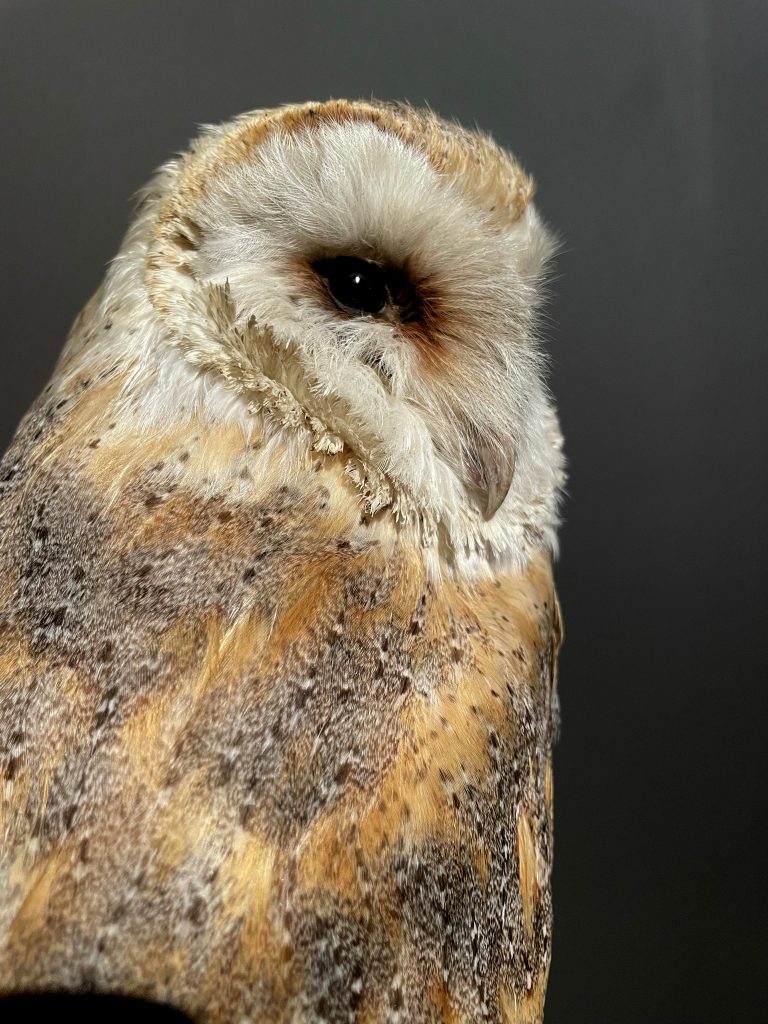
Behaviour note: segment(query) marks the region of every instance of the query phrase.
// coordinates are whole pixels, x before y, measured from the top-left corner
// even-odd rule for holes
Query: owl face
[[[258,392],[275,385],[289,394],[326,451],[343,451],[361,464],[360,478],[379,480],[379,505],[390,503],[447,531],[449,545],[515,552],[526,535],[551,538],[560,472],[559,433],[541,378],[541,361],[535,338],[540,278],[553,245],[531,202],[532,184],[516,162],[490,140],[408,107],[335,101],[252,114],[203,135],[184,158],[166,167],[147,192],[144,209],[125,247],[130,264],[143,260],[142,279],[158,332],[212,379],[238,390],[242,401],[259,407]]]

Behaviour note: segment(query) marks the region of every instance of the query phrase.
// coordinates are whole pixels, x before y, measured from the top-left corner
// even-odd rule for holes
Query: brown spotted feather
[[[419,533],[401,530],[388,509],[367,514],[345,458],[307,448],[289,472],[263,472],[265,450],[279,454],[291,441],[256,418],[251,433],[225,421],[210,423],[193,411],[149,432],[119,411],[130,366],[106,359],[48,389],[20,426],[0,472],[0,992],[51,989],[122,992],[171,1002],[200,1022],[367,1022],[455,1024],[541,1021],[551,942],[552,784],[551,747],[558,724],[554,666],[561,632],[549,556],[543,548],[521,568],[469,576],[428,566]],[[105,325],[88,314],[69,348],[70,369]],[[457,160],[433,122],[432,159]],[[380,107],[375,116],[397,121],[405,138],[412,129],[397,108]]]

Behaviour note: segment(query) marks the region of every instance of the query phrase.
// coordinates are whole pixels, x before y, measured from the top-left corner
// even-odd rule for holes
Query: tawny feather
[[[551,747],[558,723],[554,668],[561,632],[551,568],[563,458],[556,418],[543,382],[535,332],[539,285],[552,244],[532,205],[532,184],[516,162],[488,139],[401,105],[333,101],[249,114],[205,134],[154,178],[101,289],[77,320],[51,383],[22,423],[0,470],[0,992],[53,988],[117,991],[170,1001],[200,1021],[540,1021],[551,939]],[[418,314],[348,316],[330,303],[312,262],[344,255],[397,267],[419,296]]]

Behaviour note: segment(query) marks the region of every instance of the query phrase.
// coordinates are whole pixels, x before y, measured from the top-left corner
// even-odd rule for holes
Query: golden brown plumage
[[[174,253],[200,254],[206,229],[192,213],[209,194],[216,165],[251,159],[273,120],[371,125],[425,151],[439,173],[463,183],[472,203],[504,203],[488,233],[510,231],[530,200],[530,184],[504,157],[437,119],[387,106],[333,104],[247,118],[209,138],[163,188],[154,187],[107,285],[80,317],[52,383],[23,422],[0,470],[0,893],[0,992],[53,988],[123,992],[171,1002],[199,1021],[459,1022],[540,1020],[551,950],[552,746],[556,726],[555,663],[561,627],[547,542],[554,524],[554,486],[534,499],[513,491],[487,527],[470,483],[454,508],[413,489],[373,426],[352,417],[341,389],[297,384],[308,363],[280,335],[285,317],[245,308],[235,272],[227,286],[193,262],[180,270]],[[551,469],[524,469],[526,480],[559,480],[559,435],[547,418]],[[462,453],[446,444],[437,467],[421,467],[426,480],[454,471],[459,495]],[[516,433],[515,466],[534,464],[535,443]],[[399,403],[395,376],[375,384]],[[517,345],[526,329],[521,311],[511,318]],[[432,281],[451,307],[443,278]]]

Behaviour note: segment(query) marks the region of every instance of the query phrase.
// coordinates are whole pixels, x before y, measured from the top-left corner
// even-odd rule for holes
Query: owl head
[[[201,402],[212,416],[262,416],[280,431],[295,431],[313,449],[344,460],[370,515],[387,508],[405,528],[415,525],[449,551],[521,558],[534,547],[553,543],[561,470],[560,435],[543,380],[536,330],[541,284],[553,243],[532,202],[533,183],[513,158],[488,138],[402,104],[332,101],[254,112],[204,132],[186,153],[161,169],[142,195],[137,216],[98,301],[135,325],[130,336],[116,332],[109,344],[127,346],[134,363],[133,388],[144,387],[144,415],[171,416],[181,400]]]

